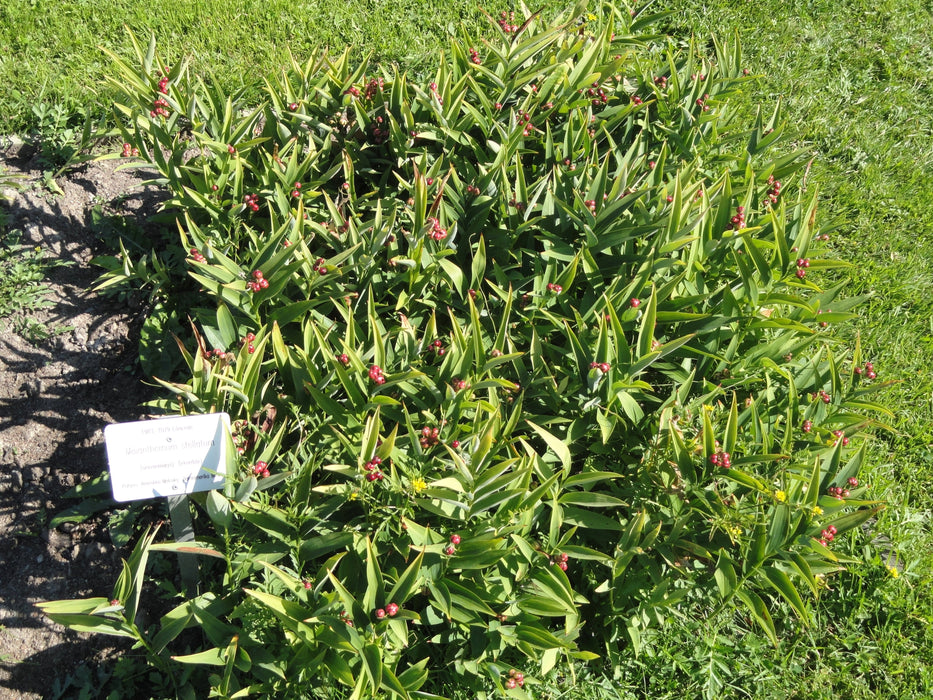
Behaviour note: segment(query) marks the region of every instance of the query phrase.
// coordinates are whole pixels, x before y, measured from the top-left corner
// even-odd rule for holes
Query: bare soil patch
[[[0,169],[23,174],[25,187],[6,205],[10,228],[22,230],[24,241],[69,264],[50,270],[50,307],[39,312],[39,320],[60,333],[36,345],[15,334],[0,319],[0,699],[58,697],[53,688],[83,663],[96,663],[127,646],[114,638],[75,634],[47,620],[34,605],[43,600],[110,595],[124,552],[114,551],[105,516],[49,529],[49,520],[73,502],[62,497],[71,487],[99,475],[106,467],[102,428],[110,423],[141,419],[145,411],[139,405],[152,395],[139,373],[137,342],[143,309],[89,291],[101,270],[90,263],[92,256],[106,252],[92,224],[91,212],[96,206],[105,212],[146,219],[160,196],[155,187],[140,187],[141,173],[117,168],[122,162],[113,160],[80,166],[57,181],[64,194],[51,194],[42,187],[36,151],[28,145],[7,143],[0,150]]]

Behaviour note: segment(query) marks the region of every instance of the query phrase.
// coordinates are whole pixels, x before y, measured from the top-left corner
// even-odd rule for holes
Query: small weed
[[[50,307],[53,303],[48,299],[49,287],[44,281],[48,268],[67,264],[61,261],[51,261],[44,259],[42,248],[21,244],[22,233],[16,229],[0,236],[0,319],[6,319],[11,330],[34,343],[66,331],[64,327],[52,328],[32,315],[37,310]]]

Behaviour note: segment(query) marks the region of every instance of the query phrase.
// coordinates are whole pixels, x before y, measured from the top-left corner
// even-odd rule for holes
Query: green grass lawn
[[[581,685],[556,684],[547,691],[550,698],[691,697],[818,698],[933,698],[933,596],[930,591],[933,538],[930,531],[933,479],[933,322],[929,301],[933,288],[933,86],[933,51],[924,28],[933,26],[931,7],[920,0],[863,2],[819,0],[793,3],[663,0],[652,9],[672,11],[660,26],[680,41],[739,32],[750,71],[761,76],[759,91],[747,94],[744,109],[781,100],[800,146],[813,152],[811,181],[821,192],[820,216],[837,224],[831,241],[839,257],[852,262],[848,295],[869,295],[857,321],[835,331],[841,343],[861,342],[864,357],[874,363],[881,379],[897,381],[884,398],[893,410],[888,430],[879,430],[867,476],[873,496],[890,503],[871,531],[848,540],[849,554],[861,561],[851,574],[831,579],[817,606],[819,624],[810,628],[787,626],[776,649],[759,636],[742,617],[676,621],[612,679],[601,671],[580,670]],[[0,83],[0,133],[65,127],[70,115],[105,112],[106,97],[98,87],[109,66],[98,46],[126,52],[125,23],[142,35],[155,32],[166,55],[191,54],[198,69],[228,88],[253,88],[262,75],[285,64],[289,50],[301,58],[320,45],[373,53],[377,60],[397,61],[416,72],[434,59],[450,32],[482,33],[488,24],[476,4],[366,1],[326,3],[315,0],[173,0],[144,4],[131,0],[0,0]],[[896,579],[886,570],[889,565],[901,571]],[[493,15],[509,7],[487,6]],[[550,2],[544,13],[561,9]]]

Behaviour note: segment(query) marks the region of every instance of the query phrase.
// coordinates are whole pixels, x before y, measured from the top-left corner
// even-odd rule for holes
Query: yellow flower
[[[886,566],[887,570],[889,574],[890,574],[892,578],[898,578],[900,574],[899,575],[899,570],[894,566]]]
[[[776,501],[782,503],[786,502],[787,498],[786,493],[782,490],[776,490],[774,493],[774,497]]]
[[[818,516],[823,514],[823,510],[821,507],[817,506],[813,506],[810,511],[812,516]]]
[[[419,493],[427,488],[427,484],[424,479],[417,477],[411,480],[411,485],[416,493]]]

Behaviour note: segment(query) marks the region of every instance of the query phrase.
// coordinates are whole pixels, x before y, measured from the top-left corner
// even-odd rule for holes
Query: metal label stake
[[[194,533],[187,495],[168,496],[167,501],[174,539],[178,542],[194,541]],[[179,553],[178,557],[183,589],[189,598],[198,595],[199,581],[199,568],[196,554]]]

